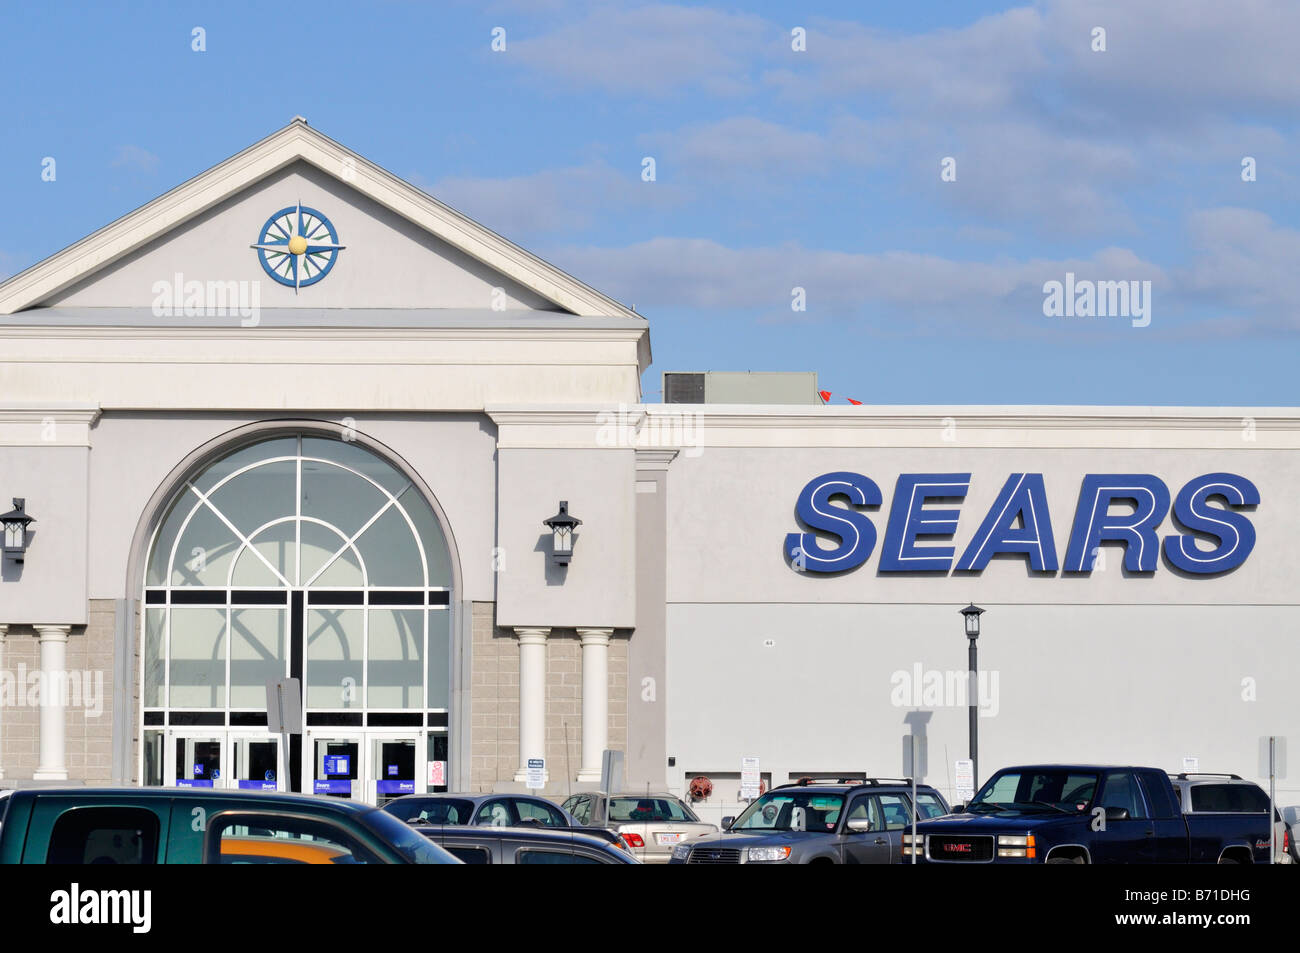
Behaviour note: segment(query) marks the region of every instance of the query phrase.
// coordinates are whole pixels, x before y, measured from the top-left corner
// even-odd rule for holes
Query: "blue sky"
[[[536,0],[529,3],[393,3],[8,5],[0,45],[5,146],[0,152],[0,275],[15,273],[263,137],[299,113],[333,137],[649,317],[655,361],[644,382],[647,400],[657,400],[662,370],[817,370],[823,389],[870,403],[1042,403],[1294,406],[1300,340],[1300,231],[1296,147],[1300,75],[1293,67],[1300,6],[1288,0],[1054,0],[1025,4],[758,3],[741,6]],[[1071,273],[1092,281],[1151,281],[1149,327],[1122,317],[1046,318],[1043,285]],[[57,159],[57,181],[40,181],[43,157]],[[191,50],[192,28],[206,30],[206,52]],[[940,181],[944,157],[955,159],[956,180]],[[505,29],[506,50],[491,51],[493,28]],[[792,28],[806,30],[806,50],[792,50]],[[1255,159],[1256,181],[1242,181],[1245,156]],[[1106,51],[1092,50],[1094,28],[1105,29]],[[793,288],[803,288],[807,310],[792,310]],[[655,159],[655,181],[642,181],[644,158]]]

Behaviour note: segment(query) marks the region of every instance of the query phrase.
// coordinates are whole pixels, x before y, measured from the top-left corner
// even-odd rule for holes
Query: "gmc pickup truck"
[[[338,799],[285,794],[179,788],[61,789],[18,789],[0,801],[0,864],[361,864],[460,863],[456,858],[395,818],[372,807]]]
[[[1115,864],[1268,863],[1269,823],[1267,814],[1183,814],[1179,796],[1166,773],[1156,768],[1083,765],[1036,765],[1005,768],[991,777],[963,810],[919,823],[915,843],[908,832],[903,837],[904,863],[914,854],[921,863]]]

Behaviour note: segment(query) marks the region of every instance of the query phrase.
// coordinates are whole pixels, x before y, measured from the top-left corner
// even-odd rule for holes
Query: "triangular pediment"
[[[596,317],[638,318],[631,310],[568,275],[297,120],[253,146],[0,285],[0,316],[35,308],[72,309],[156,309],[161,293],[202,284],[244,288],[255,281],[263,309],[411,309],[465,312],[529,312]],[[307,251],[279,252],[292,233],[302,230]]]

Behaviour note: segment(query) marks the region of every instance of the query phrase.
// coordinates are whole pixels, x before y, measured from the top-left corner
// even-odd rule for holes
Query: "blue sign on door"
[[[350,775],[350,755],[326,755],[324,758],[324,773],[328,775]]]

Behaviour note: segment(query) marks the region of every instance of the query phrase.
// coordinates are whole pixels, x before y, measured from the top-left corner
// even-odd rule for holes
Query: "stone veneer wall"
[[[519,724],[519,645],[512,629],[495,627],[492,603],[474,603],[472,624],[471,789],[477,793],[513,783],[518,766]],[[546,755],[550,784],[545,792],[559,797],[572,789],[581,763],[581,643],[575,629],[553,629],[547,639]],[[627,750],[627,702],[628,632],[616,629],[609,646],[608,665],[609,747],[618,750]]]
[[[87,626],[73,626],[66,647],[66,666],[70,678],[65,719],[65,759],[69,782],[103,785],[112,783],[113,658],[115,629],[114,604],[112,600],[90,600]],[[7,687],[21,698],[7,698],[0,714],[0,762],[6,783],[31,779],[39,764],[40,705],[28,705],[27,676],[40,670],[40,652],[37,632],[32,626],[12,625],[3,641],[3,669],[9,676]]]

